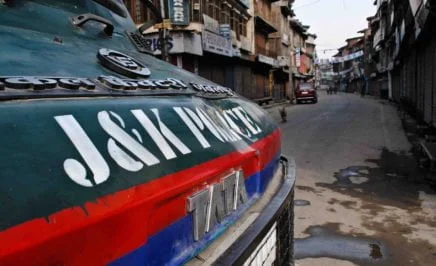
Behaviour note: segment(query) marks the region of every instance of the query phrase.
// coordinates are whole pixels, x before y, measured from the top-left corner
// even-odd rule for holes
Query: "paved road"
[[[423,180],[423,174],[416,166],[415,160],[409,152],[411,147],[404,133],[396,108],[389,103],[371,98],[361,98],[356,95],[347,94],[329,95],[322,94],[318,104],[306,104],[288,107],[288,122],[282,124],[283,140],[283,153],[293,156],[297,163],[297,179],[295,217],[296,251],[297,265],[436,265],[436,194]],[[277,109],[270,109],[273,116],[279,120]]]

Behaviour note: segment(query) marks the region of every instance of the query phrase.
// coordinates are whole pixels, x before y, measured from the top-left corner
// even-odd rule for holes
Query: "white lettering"
[[[156,144],[160,150],[167,160],[173,159],[177,157],[177,156],[166,140],[166,139],[170,141],[182,154],[187,154],[192,152],[166,125],[161,122],[160,118],[159,113],[157,109],[152,109],[152,111],[155,115],[158,121],[161,132],[157,128],[148,117],[142,110],[133,110],[131,111],[136,118],[147,132]]]
[[[243,108],[239,106],[239,107],[234,108],[232,109],[236,114],[239,118],[251,132],[255,135],[256,135],[262,132],[262,131],[258,125],[254,123]]]
[[[102,111],[98,113],[98,120],[101,126],[112,138],[108,140],[108,149],[111,156],[117,163],[121,167],[129,171],[138,171],[142,169],[143,165],[132,158],[127,153],[123,152],[115,141],[115,140],[122,145],[133,154],[146,165],[150,166],[158,164],[160,161],[150,152],[134,139],[120,127],[115,123],[111,119],[109,113],[106,111]]]
[[[231,141],[236,141],[241,140],[241,137],[228,125],[226,120],[223,117],[218,111],[216,111],[216,115],[221,122],[224,126],[225,128],[224,133],[225,131],[228,135]]]
[[[196,138],[199,141],[203,148],[209,148],[211,147],[209,143],[200,131],[192,121],[186,114],[181,107],[173,107],[173,108],[175,111],[184,122],[188,128],[189,128]],[[200,121],[196,121],[197,124],[202,122]]]
[[[246,133],[242,132],[242,129],[238,126],[236,124],[233,120],[239,120],[232,110],[227,110],[223,112],[223,114],[224,116],[231,128],[236,131],[239,135],[246,137],[250,137],[251,135],[249,131],[247,130],[246,129]]]
[[[70,178],[72,180],[78,184],[85,187],[94,187],[93,182],[97,185],[103,183],[109,178],[110,172],[108,165],[102,156],[78,122],[72,115],[67,115],[63,116],[56,116],[55,119],[60,126],[62,128],[92,172],[93,176],[92,180],[87,179],[86,174],[86,169],[81,163],[74,159],[66,159],[64,162],[64,170]]]
[[[263,132],[242,107],[237,107],[230,110],[219,110],[205,106],[205,110],[198,107],[192,110],[186,107],[173,107],[172,110],[179,116],[186,128],[177,130],[176,132],[185,132],[188,128],[204,150],[212,146],[204,133],[207,129],[221,143],[240,141],[244,137],[249,137]],[[123,118],[115,112],[109,111],[102,111],[97,114],[98,121],[103,130],[109,135],[106,147],[110,156],[118,166],[128,171],[137,172],[141,170],[146,166],[152,166],[157,164],[161,161],[143,145],[144,141],[140,133],[134,128],[129,131]],[[69,158],[64,161],[64,169],[69,178],[81,186],[90,187],[101,184],[109,178],[110,172],[108,164],[92,142],[84,130],[72,115],[55,116],[56,121],[64,131],[79,153],[84,161],[84,165],[76,159]],[[153,114],[156,122],[153,122],[141,109],[131,110],[133,115],[149,135],[167,161],[178,157],[176,151],[184,155],[192,152],[176,134],[162,120],[158,108],[149,109]],[[223,196],[226,200],[226,213],[236,208],[238,203],[246,200],[245,188],[240,191],[238,184],[244,184],[238,177],[229,179],[230,181],[223,180],[223,184],[228,188],[233,187],[238,191],[239,198],[230,193],[230,189],[225,189]],[[93,174],[92,178],[87,178],[87,167]],[[232,180],[236,180],[234,184]]]
[[[183,0],[174,0],[173,12],[174,18],[174,22],[183,22],[185,21],[184,10]]]
[[[215,126],[210,117],[202,110],[198,108],[196,108],[196,112],[198,116],[202,122],[215,137],[219,140],[224,143],[225,141],[221,136]],[[190,112],[189,114],[191,115]]]

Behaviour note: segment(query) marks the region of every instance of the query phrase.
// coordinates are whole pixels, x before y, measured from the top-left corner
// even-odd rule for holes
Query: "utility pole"
[[[160,10],[158,9],[152,0],[141,0],[146,6],[153,14],[156,19],[154,22],[157,26],[160,24],[159,29],[159,39],[161,46],[161,55],[163,60],[168,62],[169,61],[168,50],[167,42],[168,36],[167,21],[165,18],[165,0],[160,0]],[[142,32],[142,29],[139,30]]]
[[[162,26],[159,31],[161,46],[162,59],[167,62],[169,61],[169,57],[168,50],[167,41],[169,33],[167,28],[166,21],[165,9],[164,0],[160,0],[161,12],[162,22]]]

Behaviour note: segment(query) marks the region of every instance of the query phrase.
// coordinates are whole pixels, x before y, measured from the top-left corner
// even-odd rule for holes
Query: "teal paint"
[[[2,131],[0,142],[0,202],[3,206],[0,210],[0,231],[35,218],[45,217],[63,209],[82,205],[105,195],[151,181],[163,176],[207,161],[229,153],[247,148],[252,143],[274,131],[278,127],[261,109],[254,104],[237,96],[214,100],[192,96],[150,97],[108,97],[76,99],[73,92],[62,99],[39,99],[35,96],[28,100],[3,101],[0,107],[0,127]],[[126,78],[101,66],[96,57],[99,48],[113,49],[129,55],[147,66],[151,72],[150,79],[160,79],[173,78],[200,84],[211,84],[211,82],[145,54],[139,53],[124,33],[136,29],[130,18],[119,17],[92,1],[42,1],[13,1],[13,7],[0,6],[0,76],[53,76],[95,78],[101,75],[110,75]],[[229,110],[241,106],[249,116],[262,129],[261,133],[233,142],[222,143],[209,132],[204,133],[211,146],[209,150],[202,148],[192,133],[174,113],[174,106],[192,109],[198,108],[208,111],[214,122],[219,123],[219,119],[213,115],[215,111]],[[63,166],[66,159],[73,158],[84,163],[78,151],[56,121],[55,116],[72,115],[84,130],[108,164],[110,175],[106,181],[89,189],[79,185],[68,177]],[[142,137],[144,145],[161,161],[158,165],[147,167],[135,173],[122,169],[109,155],[107,147],[110,136],[104,131],[98,121],[98,113],[102,111],[111,111],[122,117],[128,133],[133,136],[132,129],[136,129]],[[190,154],[183,155],[175,149],[177,162],[166,160],[161,152],[131,113],[135,109],[143,110],[156,126],[157,121],[152,112],[153,107],[159,110],[161,118],[191,150]],[[104,26],[97,23],[88,23],[82,28],[76,28],[69,21],[69,17],[90,12],[111,20],[115,27],[114,37],[108,38],[100,34]],[[246,124],[236,120],[238,127],[246,128]]]

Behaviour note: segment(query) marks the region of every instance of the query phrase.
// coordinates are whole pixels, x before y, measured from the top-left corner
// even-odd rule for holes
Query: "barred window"
[[[220,1],[218,0],[208,0],[208,10],[207,14],[211,17],[218,21],[219,21],[220,17]]]
[[[154,17],[150,10],[148,9],[142,1],[138,0],[124,0],[124,2],[133,20],[136,24],[141,24],[150,20],[154,19]]]
[[[240,35],[245,36],[246,38],[247,34],[247,19],[243,17],[240,17],[239,26],[239,31]]]
[[[201,0],[191,0],[190,3],[191,8],[191,12],[190,17],[191,15],[191,21],[194,22],[199,22],[203,21],[201,19]]]
[[[240,40],[240,35],[242,31],[241,19],[243,19],[241,15],[237,12],[233,11],[231,13],[231,27],[232,29],[236,34],[237,39]]]
[[[208,12],[207,0],[201,0],[200,13],[200,17],[201,15],[201,14],[205,14],[209,15]],[[201,18],[202,20],[202,17]]]
[[[230,24],[230,9],[228,5],[223,3],[222,5],[221,3],[221,13],[220,24]]]

